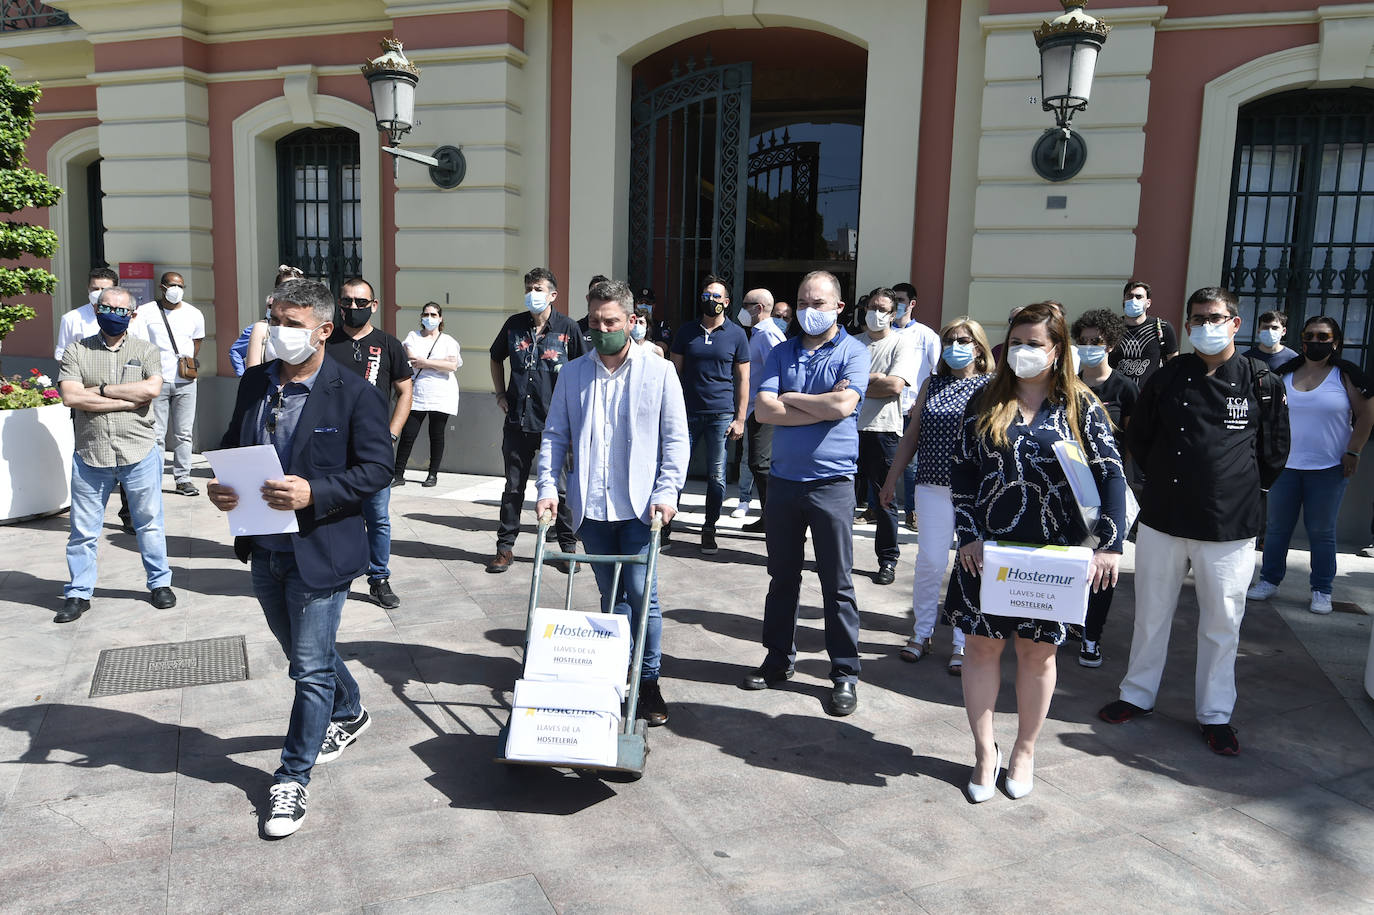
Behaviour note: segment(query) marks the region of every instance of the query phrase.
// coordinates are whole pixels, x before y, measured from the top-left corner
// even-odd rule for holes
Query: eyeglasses
[[[268,436],[275,436],[277,427],[282,415],[284,404],[284,388],[277,391],[274,400],[270,405],[270,411],[266,419],[265,426]]]
[[[1106,344],[1105,338],[1098,336],[1094,338],[1080,338],[1078,341],[1078,345],[1083,346],[1105,346]]]
[[[352,340],[353,357],[355,362],[361,363],[363,360],[360,344],[357,340]]]
[[[725,299],[725,295],[720,293],[715,293],[703,292],[701,295],[701,301],[722,301]]]
[[[758,301],[749,301],[747,300],[743,302],[743,307],[748,308],[763,307],[765,303]]]
[[[1206,324],[1216,326],[1228,321],[1232,320],[1233,316],[1228,313],[1214,313],[1202,315],[1194,315],[1190,316],[1187,323],[1191,326],[1196,327],[1200,327]]]
[[[367,307],[371,305],[372,299],[361,297],[341,297],[339,300],[340,306],[345,308],[352,307]]]
[[[128,317],[132,315],[132,308],[113,306],[103,303],[96,305],[95,310],[97,314],[111,315],[123,317]]]
[[[948,337],[943,339],[943,343],[946,345],[952,345],[956,344],[961,345],[969,345],[974,342],[973,338],[969,336],[959,336],[955,337]]]
[[[1301,338],[1303,342],[1333,342],[1335,338],[1333,334],[1328,332],[1304,332]]]

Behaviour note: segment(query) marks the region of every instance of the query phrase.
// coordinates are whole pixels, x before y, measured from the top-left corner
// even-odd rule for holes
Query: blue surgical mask
[[[1105,346],[1089,346],[1085,345],[1077,348],[1077,352],[1082,365],[1087,366],[1096,366],[1102,363],[1107,357],[1107,350]]]
[[[1228,332],[1231,322],[1226,321],[1219,324],[1207,324],[1200,327],[1196,326],[1192,327],[1189,332],[1189,338],[1196,350],[1205,355],[1215,355],[1223,351],[1231,343],[1232,335]]]
[[[434,330],[438,328],[441,322],[440,317],[422,316],[421,321],[422,326],[427,330]]]
[[[823,310],[812,307],[802,308],[798,313],[798,320],[804,332],[811,336],[819,336],[825,333],[835,324],[838,312],[833,310]]]
[[[946,345],[943,349],[942,358],[949,367],[956,370],[964,368],[972,362],[975,356],[973,344],[956,344]]]
[[[544,311],[548,306],[548,296],[546,292],[539,290],[532,290],[526,293],[524,300],[525,307],[533,314],[538,314]]]
[[[1125,313],[1128,317],[1135,318],[1145,315],[1146,307],[1143,300],[1130,299],[1126,299],[1123,303]]]
[[[647,329],[645,325],[636,323],[630,327],[630,335],[635,342],[640,342],[645,338]]]
[[[1259,331],[1259,339],[1262,344],[1266,346],[1277,346],[1282,338],[1283,331],[1279,329],[1274,329],[1266,328]]]

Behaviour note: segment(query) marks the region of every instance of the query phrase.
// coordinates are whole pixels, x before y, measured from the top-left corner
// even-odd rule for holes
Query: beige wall
[[[1084,170],[1071,181],[1055,183],[1040,178],[1031,167],[1030,154],[1036,139],[1054,123],[1051,115],[1029,100],[1040,95],[1039,56],[1031,31],[1051,14],[985,16],[981,20],[986,43],[968,293],[969,313],[993,327],[1003,323],[1009,306],[1050,297],[1063,301],[1071,315],[1093,307],[1112,306],[1119,302],[1121,285],[1133,270],[1143,160],[1155,26],[1167,8],[1094,9],[1092,14],[1113,26],[1100,60],[1089,107],[1075,118],[1073,127],[1083,135],[1089,152]],[[1047,210],[1049,195],[1067,197],[1066,209]]]

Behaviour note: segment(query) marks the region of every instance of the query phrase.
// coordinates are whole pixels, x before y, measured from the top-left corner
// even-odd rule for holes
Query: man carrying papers
[[[272,509],[295,512],[300,532],[236,538],[235,552],[243,562],[251,559],[253,588],[272,631],[282,645],[297,689],[263,832],[274,839],[295,833],[303,821],[312,766],[334,759],[371,723],[355,682],[334,648],[341,611],[352,581],[367,567],[369,553],[361,513],[362,501],[391,483],[394,461],[387,432],[388,408],[379,390],[325,357],[324,344],[333,330],[334,298],[323,284],[305,280],[288,280],[274,290],[268,335],[278,359],[248,369],[241,379],[233,416],[220,444],[225,449],[251,445],[273,445],[286,472],[282,480],[268,481],[259,492],[236,492],[214,480],[209,487],[209,499],[224,512],[235,508],[241,499],[262,499]]]
[[[632,291],[621,281],[595,283],[588,294],[589,327],[595,351],[564,366],[545,423],[538,463],[538,515],[556,510],[558,503],[557,473],[571,452],[572,470],[568,477],[567,500],[573,525],[589,554],[647,555],[653,513],[659,513],[665,523],[673,517],[685,478],[689,451],[686,414],[681,386],[670,362],[652,357],[631,341],[628,332],[634,321]],[[640,611],[646,586],[651,593],[641,675],[639,709],[649,725],[665,724],[669,714],[659,688],[661,618],[654,581],[647,581],[647,566],[625,565],[618,593],[611,593],[613,570],[608,564],[592,565],[602,597],[602,608],[631,616]]]

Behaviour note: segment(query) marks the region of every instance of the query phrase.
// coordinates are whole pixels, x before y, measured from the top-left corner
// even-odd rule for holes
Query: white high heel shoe
[[[1002,767],[1002,757],[1000,746],[996,746],[997,760],[992,779],[988,784],[982,785],[976,784],[970,779],[967,786],[967,793],[970,800],[974,803],[982,803],[992,798],[995,793],[995,787],[999,773]]]
[[[1034,769],[1032,760],[1030,776],[1024,781],[1019,781],[1011,778],[1008,769],[1008,774],[1004,780],[1005,791],[1010,798],[1015,799],[1019,799],[1024,797],[1031,793],[1034,783]]]

